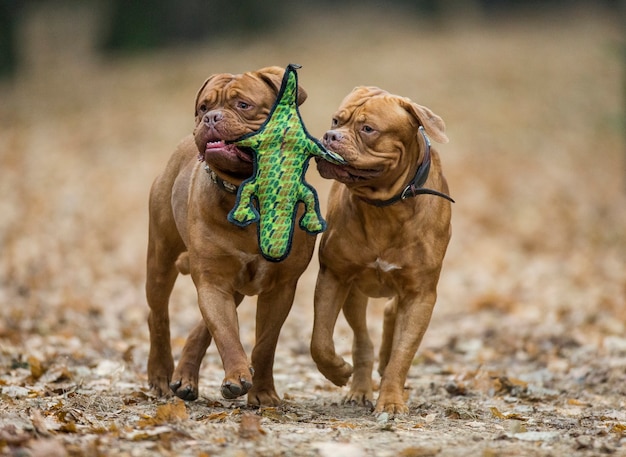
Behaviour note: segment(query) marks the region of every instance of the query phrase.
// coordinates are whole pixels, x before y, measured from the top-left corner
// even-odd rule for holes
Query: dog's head
[[[426,132],[433,140],[443,143],[448,141],[443,120],[429,109],[417,104],[406,98],[391,94],[376,87],[357,87],[345,98],[333,116],[331,129],[325,133],[322,142],[326,148],[341,155],[346,161],[348,165],[335,165],[323,160],[317,161],[317,166],[322,177],[336,180],[345,184],[354,192],[372,198],[371,192],[383,194],[393,193],[408,181],[416,169],[423,152],[418,132],[418,127],[423,126]]]
[[[273,66],[254,71],[236,75],[223,73],[210,76],[199,89],[195,104],[195,123],[194,136],[199,152],[209,166],[219,173],[240,181],[253,174],[252,151],[227,143],[244,135],[258,130],[267,118],[279,92],[284,72],[283,68]],[[303,89],[299,87],[298,104],[302,104],[307,96]]]

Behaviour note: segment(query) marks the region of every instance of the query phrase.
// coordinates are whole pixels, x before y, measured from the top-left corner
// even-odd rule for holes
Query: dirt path
[[[610,16],[598,13],[439,29],[392,16],[364,32],[360,15],[350,25],[322,16],[295,26],[300,34],[270,38],[246,46],[224,43],[173,50],[141,58],[104,60],[89,54],[90,36],[76,39],[53,28],[59,17],[47,12],[33,15],[26,31],[29,67],[17,83],[0,87],[0,454],[27,456],[211,456],[497,456],[626,455],[626,204],[619,26]],[[218,397],[223,368],[212,346],[201,371],[201,398],[193,403],[153,398],[146,387],[147,327],[143,292],[148,188],[178,140],[192,128],[191,107],[197,86],[212,72],[248,70],[293,61],[303,65],[299,79],[310,95],[301,112],[310,132],[321,135],[341,98],[357,84],[375,84],[429,106],[446,120],[451,143],[439,148],[455,200],[452,242],[444,265],[435,315],[406,382],[410,415],[393,419],[341,404],[345,389],[336,388],[318,373],[308,353],[316,261],[301,279],[294,307],[281,336],[275,368],[277,387],[286,402],[279,408],[254,409]],[[199,316],[190,279],[182,277],[174,291],[171,308],[175,355],[179,354],[184,338]],[[241,307],[242,339],[248,350],[254,342],[254,300]],[[335,333],[338,350],[349,358],[351,339],[343,320]],[[381,303],[372,303],[370,325],[375,342],[380,340]],[[325,201],[328,184],[311,171],[310,180]],[[89,31],[87,12],[68,12],[79,16],[69,21]]]

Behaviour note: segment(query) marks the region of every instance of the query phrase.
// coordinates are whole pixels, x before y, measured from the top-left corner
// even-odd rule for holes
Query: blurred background
[[[192,131],[195,92],[208,75],[220,72],[238,73],[270,65],[301,64],[300,82],[310,96],[300,110],[311,134],[322,136],[342,98],[356,85],[376,85],[427,106],[446,120],[450,144],[437,145],[454,199],[453,235],[440,281],[438,305],[423,347],[437,348],[459,338],[483,345],[495,337],[524,341],[564,334],[599,349],[609,337],[626,343],[626,197],[624,1],[508,0],[287,1],[167,0],[108,1],[0,0],[0,341],[2,366],[34,352],[42,359],[61,352],[76,357],[129,357],[140,379],[144,376],[147,347],[146,307],[143,289],[149,187],[179,140]],[[312,313],[312,296],[317,267],[315,259],[301,281],[294,309],[287,322],[280,351],[307,355]],[[175,290],[171,308],[176,352],[198,315],[192,283],[183,277]],[[252,306],[242,309],[245,344],[254,343]],[[312,167],[307,178],[318,189],[323,210],[329,185]],[[349,354],[350,340],[343,325],[338,330],[339,348]],[[373,307],[371,325],[375,336],[380,334],[380,308]],[[214,349],[207,366],[219,363]]]

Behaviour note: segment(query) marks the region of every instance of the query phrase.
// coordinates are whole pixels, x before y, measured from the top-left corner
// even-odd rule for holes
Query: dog
[[[297,282],[312,258],[316,237],[301,230],[294,231],[290,255],[281,262],[270,262],[260,255],[256,226],[237,227],[226,219],[235,204],[238,186],[253,173],[253,151],[238,147],[228,142],[259,129],[268,117],[280,89],[284,68],[268,67],[257,71],[240,74],[217,74],[208,78],[197,93],[195,105],[195,129],[178,146],[161,174],[155,179],[150,192],[146,293],[149,309],[150,349],[148,363],[148,383],[157,395],[174,394],[187,401],[198,398],[198,376],[201,362],[213,338],[222,360],[225,376],[221,386],[221,395],[228,400],[247,394],[250,405],[275,405],[281,403],[273,381],[273,363],[280,330],[292,306]],[[168,301],[178,273],[190,273],[197,290],[198,302],[203,319],[190,333],[175,370],[170,339]],[[258,295],[256,317],[256,342],[249,362],[239,337],[237,307],[245,296]],[[299,87],[297,102],[303,104],[308,94]]]
[[[321,237],[319,252],[320,267],[314,295],[314,325],[311,343],[311,354],[320,372],[336,385],[343,386],[353,377],[345,402],[367,406],[376,413],[403,414],[408,412],[403,393],[408,370],[429,323],[437,294],[436,289],[444,257],[451,234],[451,209],[448,185],[442,173],[439,155],[431,146],[427,136],[441,143],[448,141],[443,120],[428,108],[375,87],[357,87],[345,98],[332,118],[331,130],[325,133],[322,142],[325,147],[343,157],[348,165],[337,165],[317,160],[317,168],[322,177],[334,180],[329,193],[326,218],[327,230]],[[390,299],[385,306],[382,341],[379,353],[380,388],[375,408],[373,402],[372,374],[374,361],[374,348],[367,329],[366,312],[369,297]],[[353,367],[336,354],[333,338],[335,324],[341,308],[354,334],[353,347]]]

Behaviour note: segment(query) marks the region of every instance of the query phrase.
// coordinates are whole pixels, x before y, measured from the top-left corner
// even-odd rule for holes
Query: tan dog
[[[226,216],[235,204],[237,186],[253,173],[252,152],[224,143],[259,129],[268,116],[279,90],[284,70],[278,67],[268,67],[255,72],[236,75],[220,74],[211,76],[198,92],[195,107],[195,128],[193,134],[183,139],[169,161],[165,170],[155,181],[151,190],[146,292],[149,306],[150,350],[148,365],[149,384],[160,396],[173,391],[183,399],[192,400],[198,397],[198,372],[203,357],[213,337],[223,363],[225,376],[221,389],[223,397],[231,399],[248,393],[248,403],[258,405],[276,405],[280,400],[274,387],[273,374],[274,354],[280,330],[292,305],[297,281],[309,263],[316,237],[295,229],[289,258],[279,263],[268,262],[260,255],[255,224],[241,228],[229,222]],[[197,289],[199,307],[204,320],[191,331],[175,371],[170,341],[168,302],[178,272],[190,273]],[[256,321],[256,343],[249,362],[240,341],[236,309],[245,295],[258,295]],[[300,88],[298,103],[305,101],[306,93]]]
[[[427,328],[436,299],[436,288],[451,232],[451,206],[447,199],[448,186],[442,174],[438,153],[432,151],[423,130],[438,142],[447,142],[444,121],[427,108],[374,87],[358,87],[345,98],[332,120],[332,128],[323,137],[325,147],[339,154],[349,163],[345,167],[318,160],[318,170],[323,177],[335,179],[330,193],[326,218],[328,227],[320,242],[320,269],[315,292],[315,318],[311,347],[312,355],[320,371],[335,384],[342,386],[354,375],[346,402],[373,407],[372,376],[374,354],[366,323],[367,297],[391,297],[385,308],[383,335],[379,356],[379,371],[382,377],[375,413],[408,413],[403,395],[404,385],[413,358]],[[341,308],[354,333],[353,350],[354,368],[334,352],[333,331]]]

